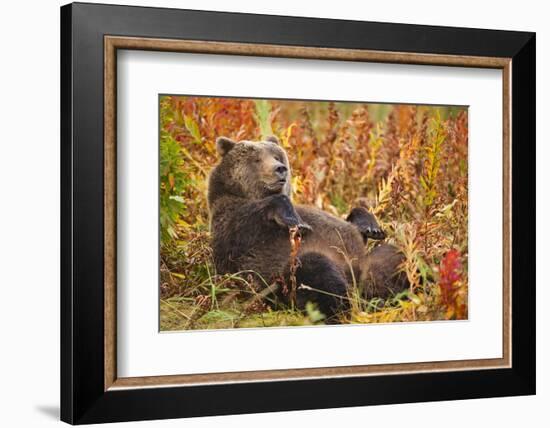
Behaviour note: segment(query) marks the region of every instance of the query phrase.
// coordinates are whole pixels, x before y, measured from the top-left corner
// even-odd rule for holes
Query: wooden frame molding
[[[512,268],[511,239],[512,203],[511,126],[512,102],[511,97],[512,61],[508,58],[428,54],[274,45],[185,40],[105,36],[104,41],[104,279],[104,390],[133,388],[195,385],[318,378],[357,377],[375,375],[505,368],[511,367],[512,320],[511,315],[511,286]],[[276,57],[431,65],[488,68],[501,69],[503,74],[503,300],[503,358],[489,359],[336,367],[183,375],[118,378],[116,364],[116,189],[116,60],[117,49],[164,51],[195,53]]]

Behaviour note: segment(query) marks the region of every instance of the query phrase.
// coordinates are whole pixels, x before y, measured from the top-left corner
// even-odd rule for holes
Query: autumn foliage
[[[402,267],[411,284],[409,290],[384,301],[377,299],[365,300],[350,286],[351,312],[341,314],[341,323],[362,323],[467,318],[468,193],[467,184],[468,117],[466,108],[404,105],[171,96],[161,96],[160,105],[161,330],[315,324],[323,322],[323,315],[311,304],[304,313],[288,308],[275,308],[269,304],[269,295],[241,275],[218,275],[213,266],[209,239],[206,189],[208,173],[218,160],[214,142],[219,135],[238,140],[258,140],[270,135],[276,135],[288,153],[292,170],[293,198],[296,202],[315,205],[337,216],[345,216],[353,206],[363,205],[375,214],[389,237],[385,240],[398,246],[407,257]]]

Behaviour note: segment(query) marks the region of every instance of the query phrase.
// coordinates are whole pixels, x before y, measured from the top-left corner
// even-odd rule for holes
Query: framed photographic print
[[[75,3],[61,8],[62,193],[61,420],[74,424],[535,394],[535,35],[531,33]]]

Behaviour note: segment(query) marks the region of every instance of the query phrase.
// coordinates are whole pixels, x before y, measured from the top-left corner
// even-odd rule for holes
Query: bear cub
[[[252,271],[259,275],[269,284],[279,280],[288,282],[290,275],[291,245],[288,232],[291,227],[297,227],[303,237],[298,253],[298,266],[295,274],[297,287],[296,302],[299,309],[311,300],[329,318],[336,313],[348,307],[347,293],[349,284],[356,282],[365,298],[379,297],[385,298],[408,287],[406,276],[398,269],[404,258],[396,247],[388,244],[380,244],[367,254],[365,246],[368,239],[382,240],[385,235],[370,212],[362,207],[354,208],[344,220],[312,206],[293,204],[291,200],[291,173],[287,155],[275,137],[269,137],[264,141],[255,142],[247,141],[236,142],[226,137],[219,137],[216,144],[221,160],[209,176],[208,197],[214,263],[219,274]],[[279,293],[283,300],[289,298]]]

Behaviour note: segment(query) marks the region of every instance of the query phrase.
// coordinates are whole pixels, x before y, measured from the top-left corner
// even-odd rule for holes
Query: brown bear
[[[347,307],[348,286],[355,281],[366,298],[378,297],[384,298],[408,287],[406,276],[398,270],[404,256],[393,246],[382,243],[367,254],[365,248],[366,239],[381,239],[385,237],[372,214],[363,208],[353,208],[346,221],[312,206],[294,205],[291,201],[291,175],[287,154],[274,136],[260,142],[242,141],[238,143],[228,138],[219,137],[216,144],[221,160],[209,176],[208,199],[214,263],[219,274],[254,271],[268,284],[281,279],[288,281],[290,273],[291,245],[288,229],[297,226],[303,237],[297,257],[298,261],[295,277],[298,287],[296,297],[297,306],[302,309],[308,301],[315,302],[320,310],[329,317]]]

